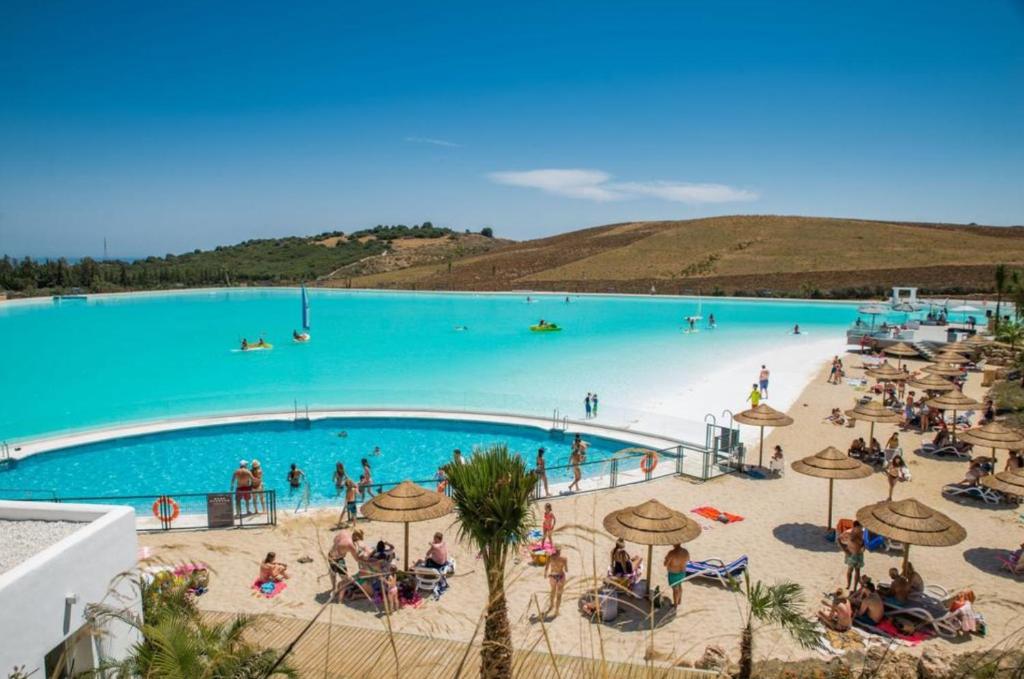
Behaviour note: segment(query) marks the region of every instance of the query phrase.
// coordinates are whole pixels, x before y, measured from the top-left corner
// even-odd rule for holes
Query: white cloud
[[[411,143],[424,144],[454,148],[460,148],[461,144],[442,139],[423,137],[415,137],[411,136],[404,139],[404,141]]]
[[[611,176],[599,170],[575,169],[537,169],[539,170],[493,172],[488,175],[492,182],[506,185],[539,189],[547,193],[569,197],[603,202],[623,199],[627,196],[609,188],[607,183]]]
[[[757,200],[759,196],[754,192],[721,184],[707,183],[684,183],[661,181],[652,182],[634,182],[615,184],[616,188],[626,193],[659,198],[667,201],[689,203],[711,203],[744,202]]]
[[[488,176],[491,181],[498,184],[537,189],[553,195],[602,202],[650,197],[668,201],[696,204],[709,203],[742,202],[757,200],[760,196],[755,192],[722,184],[661,181],[633,182],[613,182],[610,174],[599,170],[587,169],[536,169],[538,170],[492,172]]]

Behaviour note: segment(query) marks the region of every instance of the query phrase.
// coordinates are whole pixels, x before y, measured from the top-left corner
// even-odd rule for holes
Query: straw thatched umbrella
[[[933,398],[926,402],[929,407],[941,410],[950,410],[953,414],[953,421],[951,427],[951,434],[953,443],[956,444],[956,414],[958,410],[962,411],[980,405],[978,401],[963,394],[960,390],[954,389]]]
[[[898,360],[897,367],[901,367],[901,362],[903,358],[907,358],[919,356],[919,351],[913,347],[903,342],[900,342],[891,346],[884,348],[882,351],[888,355],[897,357]]]
[[[755,407],[744,411],[734,416],[735,421],[760,428],[759,466],[762,466],[763,459],[764,427],[785,427],[793,424],[794,420],[790,417],[772,408],[766,404],[762,403]]]
[[[945,377],[958,377],[963,374],[963,370],[959,367],[954,365],[943,363],[936,363],[924,367],[921,369],[925,372]]]
[[[978,480],[981,485],[982,485],[1008,495],[1019,498],[1024,498],[1024,470],[1005,471],[993,474],[987,475]]]
[[[932,392],[943,392],[952,390],[956,388],[951,381],[938,375],[930,374],[924,376],[910,379],[907,384],[912,387]]]
[[[977,345],[973,345],[965,341],[958,341],[956,342],[948,343],[942,347],[942,353],[971,354],[977,350]]]
[[[913,499],[906,499],[895,501],[885,501],[863,507],[857,513],[857,519],[865,529],[904,544],[903,572],[906,573],[911,545],[942,547],[956,545],[967,537],[965,529],[947,516]]]
[[[898,382],[909,379],[909,373],[905,371],[895,368],[886,362],[884,362],[877,367],[866,370],[865,374],[880,383]],[[881,400],[884,402],[886,390],[884,387],[881,393]]]
[[[933,361],[936,363],[941,363],[958,366],[967,364],[972,361],[959,353],[944,350],[933,357]]]
[[[817,453],[792,463],[791,468],[798,473],[821,478],[828,478],[829,484],[827,529],[831,529],[832,523],[833,497],[833,486],[835,480],[859,479],[871,476],[874,471],[871,467],[849,456],[836,448],[830,446]]]
[[[900,421],[900,416],[877,401],[871,400],[845,412],[847,416],[856,420],[861,420],[870,422],[870,431],[868,445],[874,438],[873,434],[875,423],[896,423]]]
[[[362,513],[370,520],[389,522],[404,523],[404,569],[409,570],[409,523],[423,521],[441,517],[452,511],[453,501],[443,494],[428,490],[407,480],[387,492],[377,495],[362,505]]]
[[[652,569],[653,545],[673,545],[691,541],[700,535],[702,531],[700,525],[683,513],[670,509],[658,501],[652,499],[640,505],[629,507],[614,511],[605,516],[603,523],[605,529],[613,536],[639,544],[648,546],[647,565],[647,590],[649,594]]]
[[[990,422],[982,426],[967,430],[961,433],[960,440],[975,445],[988,447],[992,449],[993,464],[997,463],[996,452],[997,448],[1008,450],[1024,450],[1024,436],[1017,432],[1004,426],[997,422]]]
[[[961,343],[976,349],[975,350],[983,346],[986,346],[991,343],[990,339],[984,337],[979,334],[973,334]]]

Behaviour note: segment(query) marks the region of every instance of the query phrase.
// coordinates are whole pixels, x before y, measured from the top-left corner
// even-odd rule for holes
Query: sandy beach
[[[867,435],[866,423],[852,429],[823,422],[831,407],[850,408],[859,394],[852,386],[826,383],[827,366],[817,359],[809,368],[814,374],[787,408],[796,424],[767,433],[766,448],[779,444],[785,451],[788,472],[781,478],[763,481],[732,475],[701,484],[677,476],[644,484],[551,500],[558,520],[557,541],[569,555],[570,575],[561,614],[544,626],[554,652],[640,662],[649,646],[660,661],[696,660],[708,644],[720,644],[732,654],[737,650],[741,618],[738,598],[718,585],[686,582],[681,609],[660,611],[653,634],[636,614],[621,615],[615,622],[597,626],[577,612],[577,599],[607,568],[612,539],[599,528],[608,512],[653,498],[683,512],[705,504],[743,516],[745,520],[724,526],[691,514],[705,529],[688,547],[694,559],[717,557],[729,561],[743,554],[749,555],[751,577],[769,582],[792,580],[804,586],[808,614],[813,614],[823,593],[842,585],[846,571],[840,551],[823,537],[828,482],[788,471],[788,463],[831,445],[845,451],[854,436]],[[198,600],[203,609],[254,614],[267,612],[304,618],[315,616],[325,601],[329,585],[324,555],[332,538],[335,510],[284,516],[277,528],[140,535],[158,561],[201,560],[213,569],[210,591]],[[934,645],[975,651],[1004,641],[1019,625],[1019,615],[1011,606],[1024,604],[1021,583],[998,571],[997,553],[1018,546],[1024,537],[1018,509],[949,501],[941,495],[941,485],[962,479],[967,463],[931,459],[916,453],[921,436],[900,433],[913,480],[896,488],[895,498],[913,497],[953,518],[967,529],[967,540],[949,548],[913,548],[911,559],[926,581],[952,589],[972,588],[989,627],[987,636],[952,642],[935,638],[909,650],[915,653]],[[396,631],[467,641],[472,637],[487,595],[481,565],[468,545],[458,543],[453,516],[410,526],[411,556],[421,557],[433,531],[443,531],[459,567],[446,593],[416,609],[403,609],[389,618]],[[547,606],[547,584],[540,569],[524,559],[510,566],[508,596],[515,643],[524,648],[545,644],[535,605]],[[888,487],[881,473],[865,480],[836,482],[835,518],[852,517],[859,507],[885,499]],[[250,588],[260,559],[271,549],[291,567],[287,590],[272,600],[258,598]],[[383,613],[365,602],[330,604],[320,620],[384,629]],[[756,656],[792,659],[815,655],[768,628],[757,636]],[[360,521],[368,542],[386,539],[402,549],[402,525]],[[883,581],[890,566],[898,566],[901,556],[869,552],[864,572]],[[663,547],[654,549],[653,584],[666,588]],[[798,386],[784,384],[785,369],[772,374],[779,401]],[[981,399],[980,374],[972,374],[965,393]],[[850,377],[861,374],[859,357],[845,355]],[[883,442],[896,427],[878,424],[875,435]],[[742,409],[742,391],[734,392],[736,410]],[[628,545],[631,553],[646,554],[644,546]],[[297,563],[303,555],[313,558],[312,563]]]

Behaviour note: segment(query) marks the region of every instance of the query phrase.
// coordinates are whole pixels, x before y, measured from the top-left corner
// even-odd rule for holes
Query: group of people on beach
[[[599,399],[597,393],[587,392],[584,402],[585,414],[586,419],[594,418],[598,416]]]
[[[751,407],[755,408],[759,405],[761,401],[768,398],[768,392],[770,372],[766,365],[762,364],[758,377],[758,381],[751,386],[751,390],[745,401],[751,402]]]

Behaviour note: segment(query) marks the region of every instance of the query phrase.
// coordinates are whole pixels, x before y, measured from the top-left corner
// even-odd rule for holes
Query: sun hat
[[[240,467],[244,467],[248,464],[246,460],[245,459],[241,459],[243,460],[240,460],[239,465]]]

